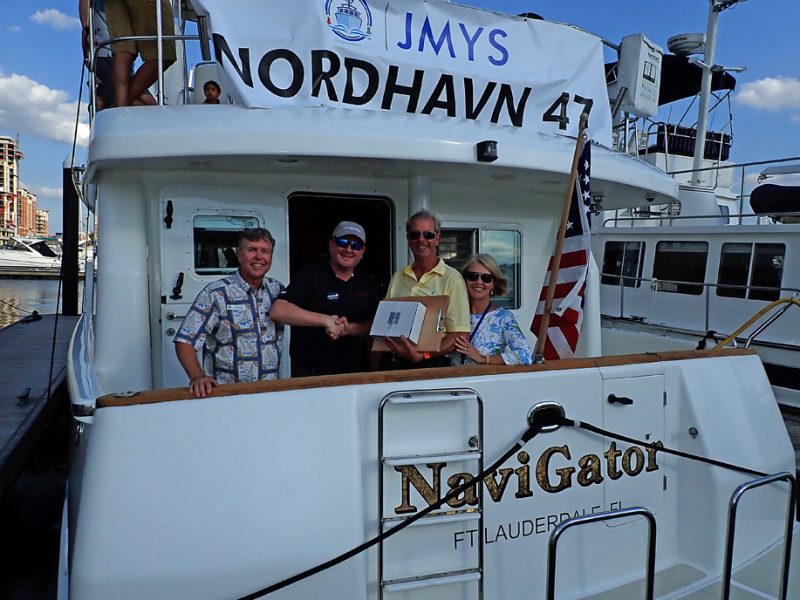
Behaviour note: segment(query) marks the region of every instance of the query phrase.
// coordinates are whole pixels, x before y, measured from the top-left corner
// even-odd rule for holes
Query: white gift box
[[[414,343],[418,343],[426,310],[425,306],[418,302],[384,300],[380,302],[369,335],[379,337],[396,337],[405,336]]]

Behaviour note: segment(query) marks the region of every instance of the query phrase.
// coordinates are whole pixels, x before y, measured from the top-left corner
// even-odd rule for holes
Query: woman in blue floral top
[[[507,281],[493,257],[487,254],[478,254],[468,261],[462,271],[469,294],[471,334],[459,336],[456,341],[456,351],[453,355],[452,364],[484,364],[527,365],[532,363],[532,352],[514,316],[510,311],[491,303],[492,296],[502,296],[507,290]]]

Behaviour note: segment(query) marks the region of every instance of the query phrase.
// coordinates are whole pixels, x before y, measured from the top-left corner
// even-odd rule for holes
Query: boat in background
[[[67,366],[74,434],[61,549],[59,599],[79,600],[269,598],[294,599],[337,597],[359,600],[470,600],[682,598],[723,597],[800,598],[794,452],[760,359],[752,351],[733,349],[607,356],[601,345],[599,273],[591,264],[580,271],[587,283],[580,341],[574,358],[518,367],[487,365],[362,373],[220,385],[206,399],[191,398],[171,341],[199,290],[234,269],[227,259],[243,227],[268,227],[276,240],[270,276],[286,283],[299,268],[319,258],[336,223],[344,219],[360,222],[371,241],[361,265],[383,283],[408,260],[405,220],[423,208],[442,219],[440,255],[457,267],[477,252],[491,252],[511,281],[509,294],[493,299],[525,325],[533,319],[579,153],[582,115],[588,115],[592,140],[591,189],[609,211],[674,202],[679,196],[675,180],[653,165],[612,148],[612,115],[600,38],[574,26],[464,7],[441,0],[401,0],[371,6],[369,34],[344,37],[332,25],[335,1],[297,0],[280,6],[243,0],[190,0],[179,18],[196,20],[201,60],[190,77],[180,58],[160,79],[159,107],[106,109],[95,116],[79,191],[90,211],[102,206],[97,231],[98,277],[85,279],[84,312],[71,341]],[[644,38],[636,43],[646,67],[624,86],[653,92],[653,61]],[[195,106],[203,80],[220,83],[222,105]],[[290,356],[284,350],[281,373],[288,376]]]
[[[707,34],[679,34],[667,42],[674,55],[666,55],[660,97],[663,105],[687,101],[698,106],[697,126],[663,122],[631,113],[619,118],[617,146],[673,174],[680,187],[677,199],[669,203],[601,212],[594,228],[593,252],[601,270],[600,289],[604,351],[614,353],[709,348],[723,342],[756,350],[762,359],[779,404],[800,410],[800,188],[795,186],[800,176],[800,156],[735,164],[728,160],[733,138],[730,100],[736,81],[726,68],[708,64],[716,54],[716,30],[721,10],[711,13]],[[706,113],[712,92],[715,108],[723,113],[724,129],[705,132]],[[691,120],[691,112],[674,104],[673,112]],[[747,182],[757,179],[757,187],[748,195]]]
[[[61,261],[59,256],[48,244],[46,240],[33,238],[13,237],[0,246],[0,277],[5,273],[13,274],[26,273],[57,273],[60,269]]]

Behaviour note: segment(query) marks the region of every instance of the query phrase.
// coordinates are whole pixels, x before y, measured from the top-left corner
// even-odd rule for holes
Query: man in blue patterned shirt
[[[183,321],[174,341],[177,357],[190,379],[189,392],[196,397],[206,397],[218,383],[246,382],[278,378],[283,327],[269,319],[269,312],[273,302],[285,287],[281,282],[265,276],[271,266],[275,240],[267,229],[245,229],[240,235],[237,253],[240,268],[236,273],[208,285],[198,295]],[[203,348],[202,368],[195,353]]]

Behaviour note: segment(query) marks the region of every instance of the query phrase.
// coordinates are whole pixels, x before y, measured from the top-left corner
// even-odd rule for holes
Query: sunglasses
[[[434,231],[410,231],[406,233],[408,240],[417,240],[422,236],[426,240],[432,240],[439,234]]]
[[[354,251],[359,251],[365,247],[364,241],[356,240],[350,240],[340,237],[332,239],[339,248],[347,248],[348,246]]]
[[[480,273],[473,271],[468,271],[464,273],[464,277],[467,281],[474,282],[480,278],[483,283],[490,283],[494,280],[494,275],[490,273]]]

